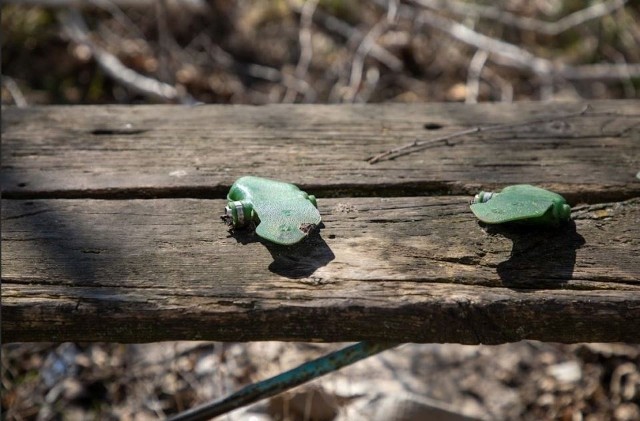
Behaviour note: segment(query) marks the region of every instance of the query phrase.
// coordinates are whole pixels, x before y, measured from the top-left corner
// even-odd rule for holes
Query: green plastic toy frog
[[[256,233],[261,237],[277,244],[286,245],[295,244],[307,236],[309,232],[320,224],[321,218],[318,210],[315,196],[309,195],[292,184],[269,179],[251,176],[245,176],[238,179],[232,186],[227,196],[228,203],[222,218],[235,227],[241,227],[252,223],[257,224]]]
[[[514,222],[541,225],[548,225],[557,226],[562,222],[569,221],[571,209],[564,198],[559,194],[537,187],[523,184],[510,186],[497,193],[482,191],[475,196],[471,204],[471,209],[478,219],[488,224],[498,224],[510,222]]]

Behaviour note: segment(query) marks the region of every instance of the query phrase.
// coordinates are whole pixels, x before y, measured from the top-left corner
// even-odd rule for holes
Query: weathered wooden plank
[[[371,165],[364,161],[372,155],[416,139],[421,140],[471,127],[510,123],[567,114],[581,109],[586,104],[572,103],[557,104],[539,103],[466,105],[462,104],[383,104],[367,106],[301,105],[180,107],[174,106],[134,106],[3,108],[3,146],[1,179],[5,198],[109,198],[176,197],[222,198],[235,178],[248,173],[292,181],[323,196],[409,196],[438,193],[461,194],[518,183],[531,183],[551,188],[565,195],[573,204],[623,200],[640,196],[640,101],[595,101],[587,115],[500,131],[483,133],[451,146],[437,146],[394,160]]]
[[[468,196],[320,199],[319,204],[325,225],[319,235],[289,249],[261,243],[247,231],[232,237],[218,217],[224,204],[223,200],[175,199],[110,201],[98,200],[4,200],[2,216],[2,336],[4,341],[104,341],[141,342],[171,339],[348,341],[363,340],[430,342],[495,343],[528,339],[565,342],[592,341],[640,342],[640,199],[574,208],[575,224],[556,230],[514,228],[485,230],[468,210]]]

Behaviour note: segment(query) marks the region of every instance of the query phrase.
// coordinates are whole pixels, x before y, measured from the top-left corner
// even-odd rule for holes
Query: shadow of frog
[[[335,259],[335,255],[325,241],[321,236],[320,231],[324,226],[321,222],[319,227],[310,231],[306,238],[296,244],[287,246],[280,245],[273,243],[258,236],[252,228],[235,230],[231,234],[239,243],[246,244],[256,242],[260,242],[268,249],[272,256],[273,261],[268,268],[271,272],[288,278],[295,279],[305,278],[310,276],[318,269],[326,265]]]
[[[585,244],[584,238],[576,232],[576,226],[573,220],[558,227],[527,226],[514,224],[496,225],[488,226],[487,231],[490,235],[501,235],[512,240],[513,246],[509,259],[498,264],[497,271],[504,286],[521,289],[559,288],[572,279],[576,260],[576,251]]]

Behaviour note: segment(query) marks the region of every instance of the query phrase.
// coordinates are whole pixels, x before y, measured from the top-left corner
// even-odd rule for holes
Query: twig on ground
[[[399,5],[399,0],[388,0],[387,13],[386,18],[388,23],[391,25],[395,23],[397,19],[397,13]]]
[[[512,84],[490,68],[491,67],[484,67],[483,72],[487,81],[491,84],[498,87],[500,91],[500,102],[513,102],[514,89]]]
[[[17,84],[14,79],[8,76],[1,75],[2,83],[8,91],[13,99],[15,105],[20,108],[23,108],[29,106],[22,92]]]
[[[159,59],[159,79],[173,85],[175,81],[175,75],[170,66],[170,45],[171,43],[175,44],[175,40],[171,40],[171,36],[167,19],[168,8],[167,5],[167,0],[157,0],[156,5],[156,21],[158,41],[159,51],[158,57]]]
[[[121,25],[124,30],[134,34],[134,36],[138,38],[146,41],[145,36],[135,23],[133,22],[115,1],[95,0],[88,0],[88,3],[93,4],[98,8],[109,12],[114,19]]]
[[[502,58],[514,67],[530,70],[535,73],[540,74],[547,74],[551,73],[554,67],[553,63],[546,59],[538,57],[531,53],[517,46],[501,40],[489,37],[474,30],[458,22],[438,15],[427,10],[423,10],[417,17],[417,23],[438,29],[456,39],[474,47],[490,52],[493,58]],[[400,11],[408,18],[413,17],[414,11],[408,8],[404,8]]]
[[[428,10],[424,10],[416,17],[415,10],[407,6],[401,6],[398,12],[400,16],[411,20],[415,18],[417,23],[438,29],[457,40],[480,49],[485,50],[491,54],[490,59],[499,64],[526,70],[541,76],[545,75],[572,80],[616,80],[629,77],[640,77],[640,63],[624,64],[603,63],[573,66],[561,63],[555,63],[550,60],[537,56],[515,45],[480,33],[454,20],[440,16]],[[380,7],[385,7],[387,3],[383,0],[374,0]]]
[[[556,76],[571,80],[621,80],[640,77],[640,63],[597,63],[595,64],[572,66],[564,66],[557,72]]]
[[[180,101],[183,103],[191,104],[195,101],[188,95],[181,95],[175,87],[140,74],[127,67],[116,57],[98,46],[90,40],[87,27],[80,13],[74,9],[58,12],[57,16],[68,36],[76,43],[87,46],[102,69],[111,77],[128,88],[147,96],[170,101]]]
[[[107,8],[113,5],[120,7],[147,8],[154,5],[157,0],[61,0],[4,0],[3,4],[14,4],[58,8],[89,8],[97,6]],[[206,0],[170,0],[168,4],[172,10],[185,10],[194,13],[201,13],[205,12],[209,9]]]
[[[389,20],[383,19],[374,25],[359,45],[354,55],[350,75],[348,88],[344,94],[343,99],[348,102],[354,102],[361,83],[364,67],[364,62],[368,54],[371,50],[372,46],[376,44],[376,40],[386,31],[389,26]]]
[[[539,100],[545,102],[551,101],[553,99],[554,91],[554,81],[552,75],[543,74],[539,76],[539,82],[538,86],[539,94]]]
[[[452,133],[431,139],[423,140],[417,139],[410,143],[386,151],[369,158],[366,161],[373,164],[383,160],[388,160],[419,151],[426,147],[439,143],[448,144],[449,140],[477,133],[483,132],[507,130],[512,128],[544,123],[571,118],[583,115],[592,108],[588,104],[579,111],[558,116],[550,116],[522,122],[490,126],[479,126]]]
[[[549,76],[573,80],[609,80],[640,76],[640,63],[628,64],[619,64],[603,63],[573,66],[561,63],[555,63],[550,60],[539,57],[515,45],[480,33],[456,21],[442,17],[427,10],[423,10],[417,18],[417,22],[440,30],[454,38],[467,44],[491,53],[491,59],[500,64],[529,71],[541,76]],[[412,19],[414,14],[411,8],[400,8],[401,16]]]
[[[311,85],[303,79],[292,76],[285,73],[281,73],[281,82],[287,89],[291,89],[298,92],[302,94],[307,102],[311,103],[315,102],[317,94]]]
[[[239,61],[209,38],[201,34],[192,41],[192,45],[200,45],[204,50],[208,58],[207,62],[212,61],[217,64],[240,74],[274,83],[281,83],[286,87],[292,89],[308,98],[312,103],[316,94],[312,87],[305,81],[285,74],[279,70],[271,67],[253,63],[243,63]]]
[[[304,79],[307,72],[313,56],[312,37],[311,27],[314,13],[316,9],[319,0],[307,0],[301,10],[299,37],[300,49],[300,56],[294,74],[296,79]],[[290,87],[288,87],[284,97],[283,102],[291,102],[295,101],[298,92]]]
[[[329,31],[339,35],[348,40],[362,40],[365,36],[361,31],[353,27],[347,23],[317,8],[313,16],[315,22]],[[397,72],[403,70],[403,61],[378,44],[372,44],[369,55],[377,60],[393,71]]]
[[[483,50],[477,50],[469,64],[467,79],[466,103],[477,103],[478,101],[480,82],[481,74],[488,57],[488,53]]]
[[[366,72],[363,86],[357,96],[357,100],[364,103],[368,101],[371,95],[375,90],[380,80],[380,73],[379,69],[375,66],[371,66]]]
[[[228,52],[215,43],[204,33],[199,33],[189,44],[186,50],[190,48],[197,49],[198,47],[202,48],[205,57],[200,60],[200,65],[214,63],[226,68],[230,68],[244,75],[273,82],[280,82],[282,78],[280,71],[272,67],[249,63],[245,64],[238,61]]]
[[[625,95],[628,98],[637,98],[637,91],[635,87],[632,79],[630,75],[626,74],[622,80],[622,84]],[[618,51],[615,51],[615,60],[620,64],[626,64],[626,61],[624,55]]]
[[[453,0],[410,0],[416,4],[430,9],[449,11],[459,15],[468,16],[477,16],[494,20],[506,25],[547,35],[554,36],[591,20],[605,16],[623,7],[629,0],[613,0],[595,4],[570,14],[554,22],[547,22],[523,16],[519,16],[494,6],[490,6]]]

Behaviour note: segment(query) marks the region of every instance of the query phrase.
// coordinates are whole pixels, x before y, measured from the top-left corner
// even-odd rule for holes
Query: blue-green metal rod
[[[249,385],[225,398],[195,407],[169,418],[168,421],[195,421],[206,420],[269,397],[273,396],[314,379],[398,345],[397,343],[360,342],[301,365],[295,368],[263,381]]]

